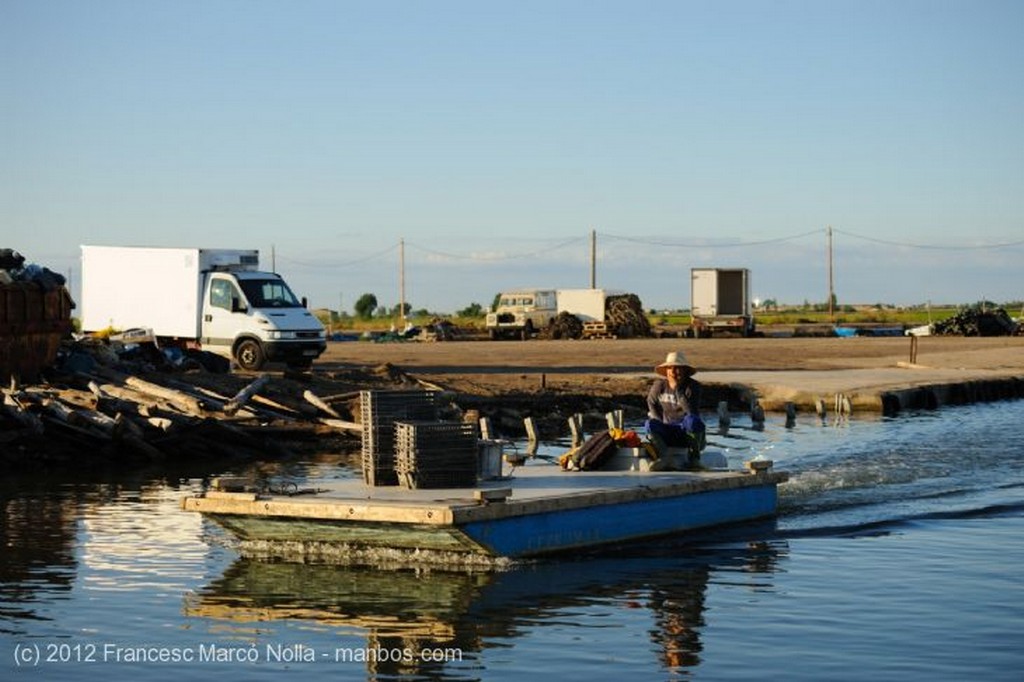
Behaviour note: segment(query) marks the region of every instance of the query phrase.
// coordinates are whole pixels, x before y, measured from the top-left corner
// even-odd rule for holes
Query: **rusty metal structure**
[[[49,288],[40,283],[31,281],[0,284],[0,381],[8,383],[12,377],[24,381],[34,381],[42,370],[54,363],[62,339],[72,331],[71,312],[74,306],[70,295],[64,286]]]

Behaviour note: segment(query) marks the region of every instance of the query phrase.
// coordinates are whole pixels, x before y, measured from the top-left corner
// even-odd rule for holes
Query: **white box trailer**
[[[691,268],[691,335],[699,337],[710,337],[716,332],[731,332],[746,337],[754,334],[755,329],[750,292],[750,274],[747,268]]]
[[[592,322],[605,323],[607,298],[611,293],[603,289],[587,288],[589,289],[562,289],[557,291],[557,309],[559,313],[566,312],[573,314],[583,323]]]
[[[95,332],[110,328],[121,330],[145,327],[163,342],[198,343],[204,349],[234,359],[243,369],[258,369],[267,361],[283,361],[292,366],[307,366],[326,349],[326,331],[278,274],[260,271],[258,250],[106,246],[82,245],[82,331]]]

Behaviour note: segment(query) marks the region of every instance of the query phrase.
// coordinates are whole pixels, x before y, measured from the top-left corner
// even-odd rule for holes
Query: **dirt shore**
[[[421,378],[460,392],[494,396],[511,393],[566,392],[609,396],[641,391],[653,376],[653,369],[670,350],[683,351],[706,383],[728,373],[730,383],[736,375],[770,372],[795,384],[823,373],[839,378],[847,371],[914,367],[913,382],[927,381],[930,372],[958,371],[970,375],[1024,376],[1024,337],[942,337],[918,337],[915,362],[911,363],[912,340],[908,337],[649,339],[573,341],[532,340],[528,341],[404,342],[392,343],[346,342],[330,344],[315,366],[324,369],[354,365],[375,366],[388,363]]]

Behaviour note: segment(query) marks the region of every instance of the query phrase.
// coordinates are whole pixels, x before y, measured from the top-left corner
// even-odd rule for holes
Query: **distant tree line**
[[[429,317],[433,314],[425,308],[413,311],[411,303],[397,304],[390,308],[380,305],[375,294],[371,293],[364,293],[355,302],[353,308],[356,317],[361,320],[369,320],[375,318],[397,317],[401,312],[407,317]],[[486,312],[481,304],[475,302],[460,310],[456,311],[455,315],[459,317],[471,318],[482,317]]]

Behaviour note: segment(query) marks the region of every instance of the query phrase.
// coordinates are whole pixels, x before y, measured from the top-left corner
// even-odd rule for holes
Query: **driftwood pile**
[[[47,382],[20,387],[15,381],[0,389],[0,467],[32,466],[40,463],[101,464],[105,462],[160,460],[171,458],[249,458],[276,457],[311,448],[318,450],[344,449],[346,443],[358,445],[360,437],[358,404],[360,389],[408,387],[409,378],[389,367],[336,382],[322,376],[246,375],[213,372],[190,364],[188,371],[169,371],[123,362],[105,346],[94,346],[85,363],[80,348],[50,373]]]

